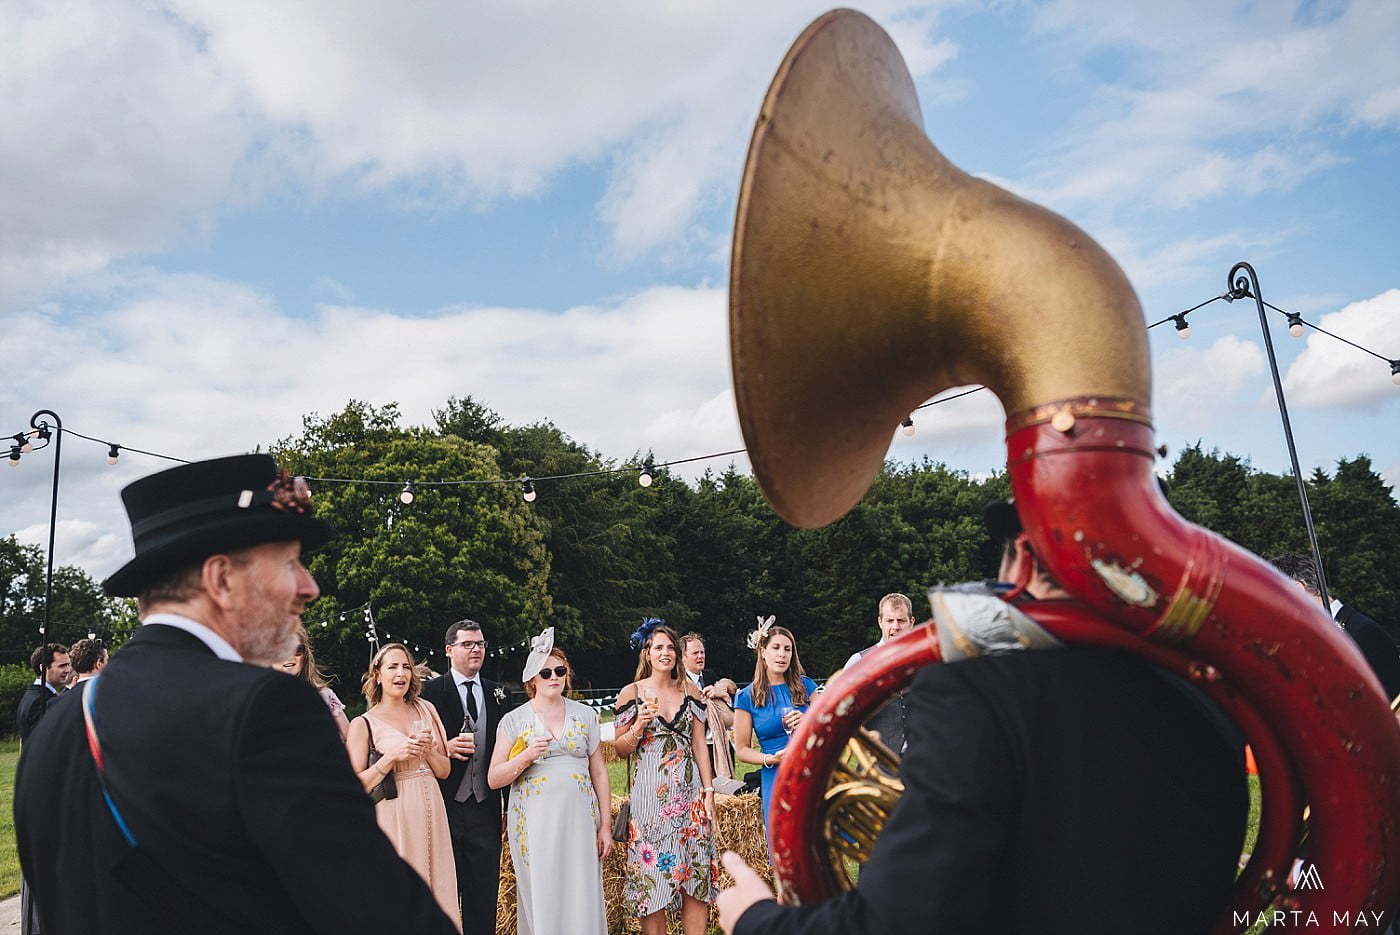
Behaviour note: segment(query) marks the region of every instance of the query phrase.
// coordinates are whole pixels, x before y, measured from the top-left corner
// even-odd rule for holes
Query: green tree
[[[0,648],[0,661],[27,663],[30,651],[41,642],[58,642],[67,645],[92,633],[120,643],[130,631],[134,617],[132,602],[107,598],[102,593],[99,586],[85,571],[75,566],[55,567],[53,577],[53,605],[47,634],[38,633],[45,620],[46,566],[45,554],[38,545],[22,544],[12,535],[0,540]]]
[[[301,435],[278,442],[273,451],[285,469],[310,477],[336,477],[384,483],[320,484],[312,480],[316,513],[337,527],[338,537],[309,558],[309,566],[324,592],[305,617],[319,652],[351,686],[365,668],[367,645],[364,615],[346,611],[370,604],[381,641],[398,640],[418,648],[438,670],[443,667],[442,636],[447,624],[468,615],[487,625],[497,646],[532,636],[551,615],[552,603],[547,587],[550,563],[541,523],[513,486],[502,484],[494,449],[459,437],[400,427],[398,408],[351,401],[344,410],[328,417],[306,416]],[[399,500],[404,480],[417,484],[410,504]],[[482,483],[443,486],[433,485],[440,479],[470,480]]]

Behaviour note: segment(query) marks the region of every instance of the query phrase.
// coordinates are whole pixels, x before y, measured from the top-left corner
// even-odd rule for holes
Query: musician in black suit
[[[36,893],[44,933],[71,933],[375,933],[400,930],[450,935],[456,931],[418,875],[399,858],[383,833],[317,692],[308,684],[268,668],[292,654],[302,611],[319,590],[300,560],[301,550],[327,541],[333,530],[312,516],[305,482],[288,476],[265,454],[187,464],[137,481],[121,492],[133,529],[136,557],[103,583],[109,596],[138,596],[142,625],[97,677],[84,683],[81,696],[54,706],[24,747],[16,779],[15,813],[20,861]]]
[[[1174,935],[1208,932],[1226,904],[1236,872],[1247,808],[1240,739],[1210,702],[1188,685],[1133,656],[1098,648],[1068,647],[1016,650],[1044,631],[1031,624],[1000,650],[923,668],[909,690],[909,744],[900,769],[906,789],[851,892],[799,907],[778,907],[765,883],[732,852],[723,857],[736,883],[718,896],[721,924],[731,935],[815,935],[829,932],[905,935],[929,932],[1095,935],[1128,931]],[[1009,581],[1029,580],[1028,591],[1037,600],[1068,598],[1040,568],[1012,510],[989,510],[988,531],[1013,533],[1000,576]],[[958,619],[965,643],[976,618]],[[990,594],[979,607],[1010,606]]]
[[[30,668],[36,677],[34,682],[25,689],[17,706],[16,715],[18,734],[22,742],[26,739],[45,714],[49,703],[57,698],[67,686],[72,669],[68,647],[55,643],[47,643],[35,648],[30,657]]]
[[[502,827],[502,794],[486,785],[486,773],[494,747],[497,727],[506,709],[504,688],[479,674],[486,656],[487,641],[480,623],[467,619],[450,624],[445,635],[445,652],[450,661],[449,672],[425,682],[421,696],[434,704],[445,727],[459,732],[447,744],[453,767],[448,777],[439,783],[447,813],[456,866],[464,935],[494,935],[496,924]]]
[[[1400,650],[1379,623],[1372,618],[1333,597],[1329,610],[1335,621],[1354,641],[1381,683],[1387,698],[1393,701],[1400,695]],[[1288,554],[1271,559],[1271,563],[1316,600],[1321,600],[1320,581],[1315,564],[1309,555]]]

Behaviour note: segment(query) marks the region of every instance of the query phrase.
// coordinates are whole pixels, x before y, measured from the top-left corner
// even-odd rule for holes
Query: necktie
[[[464,685],[466,696],[466,710],[473,723],[479,718],[479,713],[475,697],[475,680],[468,680]]]

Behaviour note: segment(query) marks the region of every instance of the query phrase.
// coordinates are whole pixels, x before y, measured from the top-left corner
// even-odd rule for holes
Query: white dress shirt
[[[243,662],[243,657],[222,637],[204,624],[183,616],[171,613],[154,613],[142,619],[142,625],[154,624],[175,627],[196,637],[203,643],[220,659],[237,662]]]

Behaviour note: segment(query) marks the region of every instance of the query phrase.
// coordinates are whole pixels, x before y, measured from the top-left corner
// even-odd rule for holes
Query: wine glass
[[[784,706],[780,708],[780,719],[785,733],[790,736],[793,732],[793,728],[790,723],[789,719],[791,715],[796,713],[796,708],[789,706]]]
[[[418,737],[429,731],[429,722],[424,718],[417,718],[412,722],[411,729],[413,737]],[[428,768],[425,758],[420,758],[420,762],[418,767],[417,772],[427,772]]]

